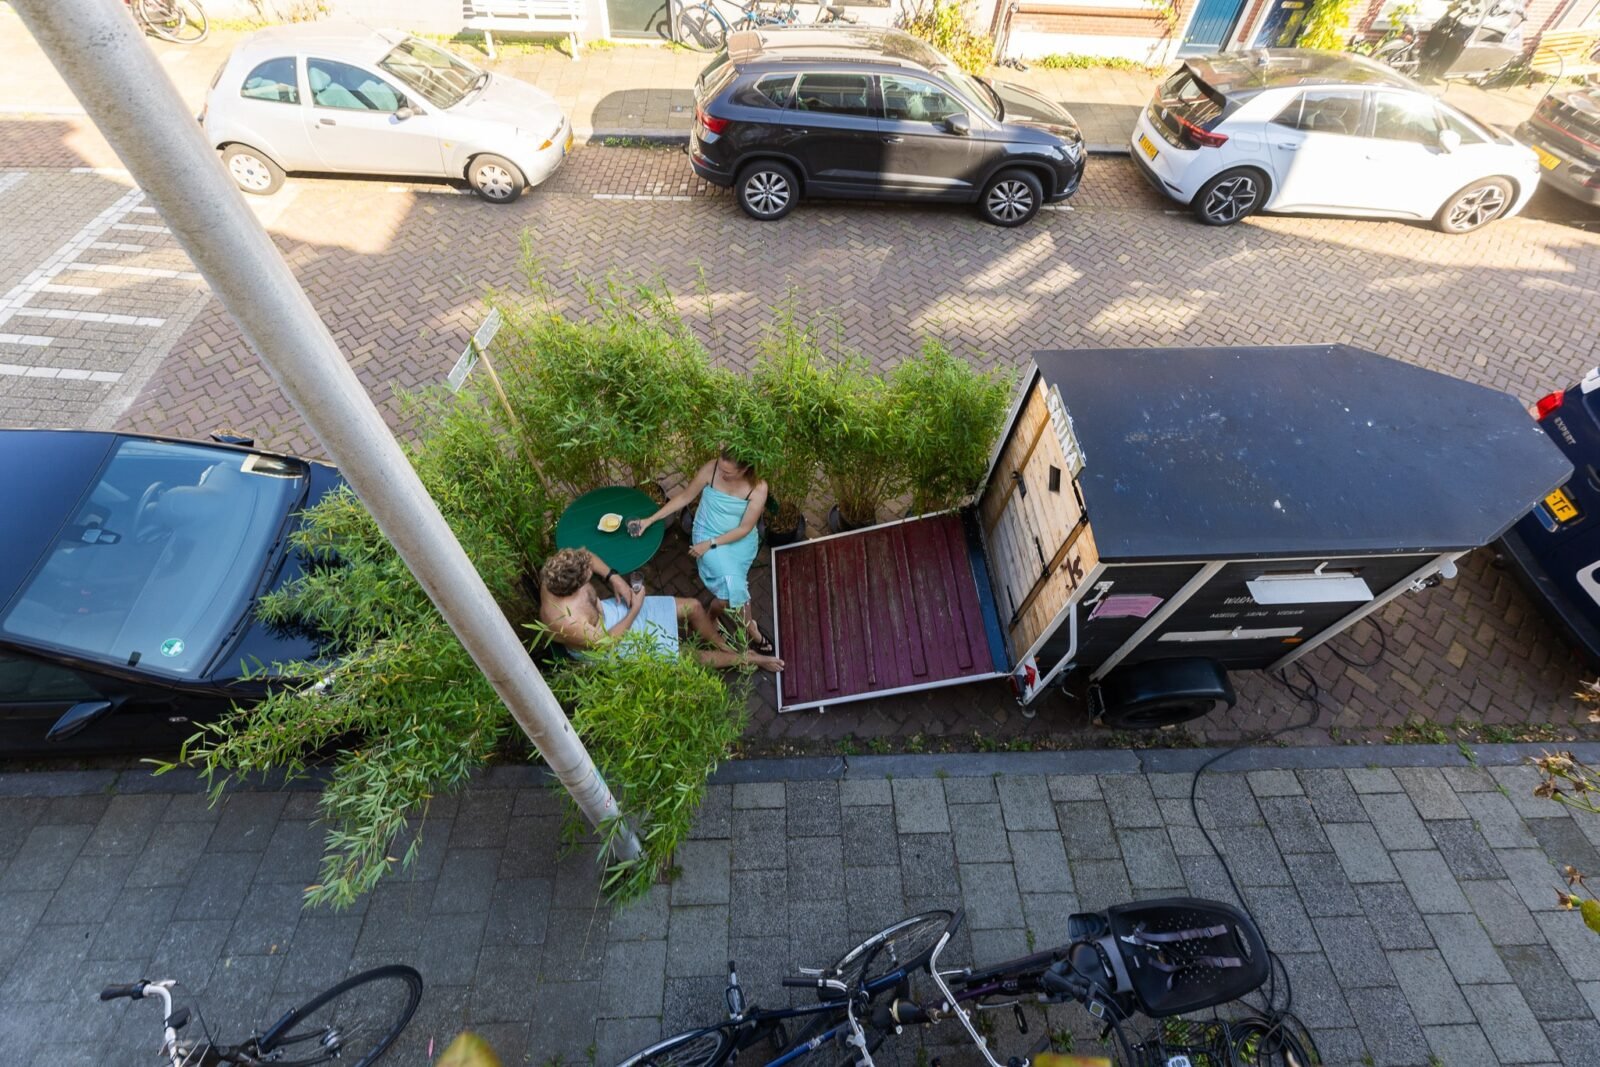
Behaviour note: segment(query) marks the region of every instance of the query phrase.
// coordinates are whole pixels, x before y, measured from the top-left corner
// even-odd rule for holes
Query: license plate
[[[571,151],[574,141],[574,131],[570,129],[564,142],[562,151],[564,156]]]
[[[1151,142],[1147,135],[1140,133],[1138,137],[1138,143],[1149,159],[1154,160],[1158,154],[1156,146]]]
[[[1547,170],[1554,170],[1561,164],[1562,160],[1557,156],[1536,146],[1530,146],[1536,154],[1542,167]]]
[[[1577,518],[1581,514],[1570,496],[1564,489],[1558,488],[1545,497],[1544,502],[1545,506],[1559,523],[1564,523]]]

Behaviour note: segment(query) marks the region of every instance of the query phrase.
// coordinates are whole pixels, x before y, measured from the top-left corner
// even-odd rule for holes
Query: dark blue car
[[[171,751],[201,723],[264,695],[269,681],[249,676],[275,664],[316,657],[317,647],[307,635],[269,629],[254,617],[258,598],[302,573],[299,561],[287,543],[302,510],[343,482],[333,467],[226,443],[195,443],[124,434],[70,431],[0,430],[0,609],[0,757],[53,753]]]
[[[1551,618],[1563,629],[1592,667],[1600,668],[1600,369],[1595,369],[1577,385],[1538,400],[1533,412],[1550,439],[1559,447],[1575,469],[1569,482],[1549,494],[1505,535],[1500,545],[1503,555]]]

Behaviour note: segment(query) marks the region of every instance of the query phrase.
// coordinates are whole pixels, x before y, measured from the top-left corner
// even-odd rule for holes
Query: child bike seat
[[[1167,898],[1108,907],[1106,913],[1111,941],[1119,954],[1133,996],[1144,1015],[1157,1018],[1191,1012],[1238,998],[1262,985],[1269,975],[1270,964],[1264,940],[1254,922],[1240,910],[1226,903],[1192,898]]]

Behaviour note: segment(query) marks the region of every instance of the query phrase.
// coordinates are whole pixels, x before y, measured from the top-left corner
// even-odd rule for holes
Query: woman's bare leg
[[[714,649],[721,652],[732,654],[732,650],[711,615],[697,598],[679,597],[677,603],[679,618],[685,622],[704,640]]]

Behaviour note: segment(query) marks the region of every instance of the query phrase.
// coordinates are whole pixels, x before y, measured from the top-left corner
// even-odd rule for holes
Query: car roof
[[[1244,97],[1275,88],[1338,85],[1365,87],[1387,87],[1426,92],[1418,83],[1379,63],[1353,54],[1307,49],[1256,49],[1248,51],[1192,58],[1185,61],[1186,67],[1209,86],[1226,96]]]
[[[371,61],[381,57],[408,35],[400,31],[373,28],[354,22],[331,21],[290,24],[270,27],[256,32],[243,40],[235,49],[234,58],[265,57],[310,51],[326,51],[330,54]]]
[[[942,69],[950,65],[945,57],[926,43],[902,31],[879,27],[834,26],[795,28],[763,28],[736,32],[728,36],[729,58],[741,69],[764,65],[779,66],[783,64],[811,62],[876,64],[932,70]]]

